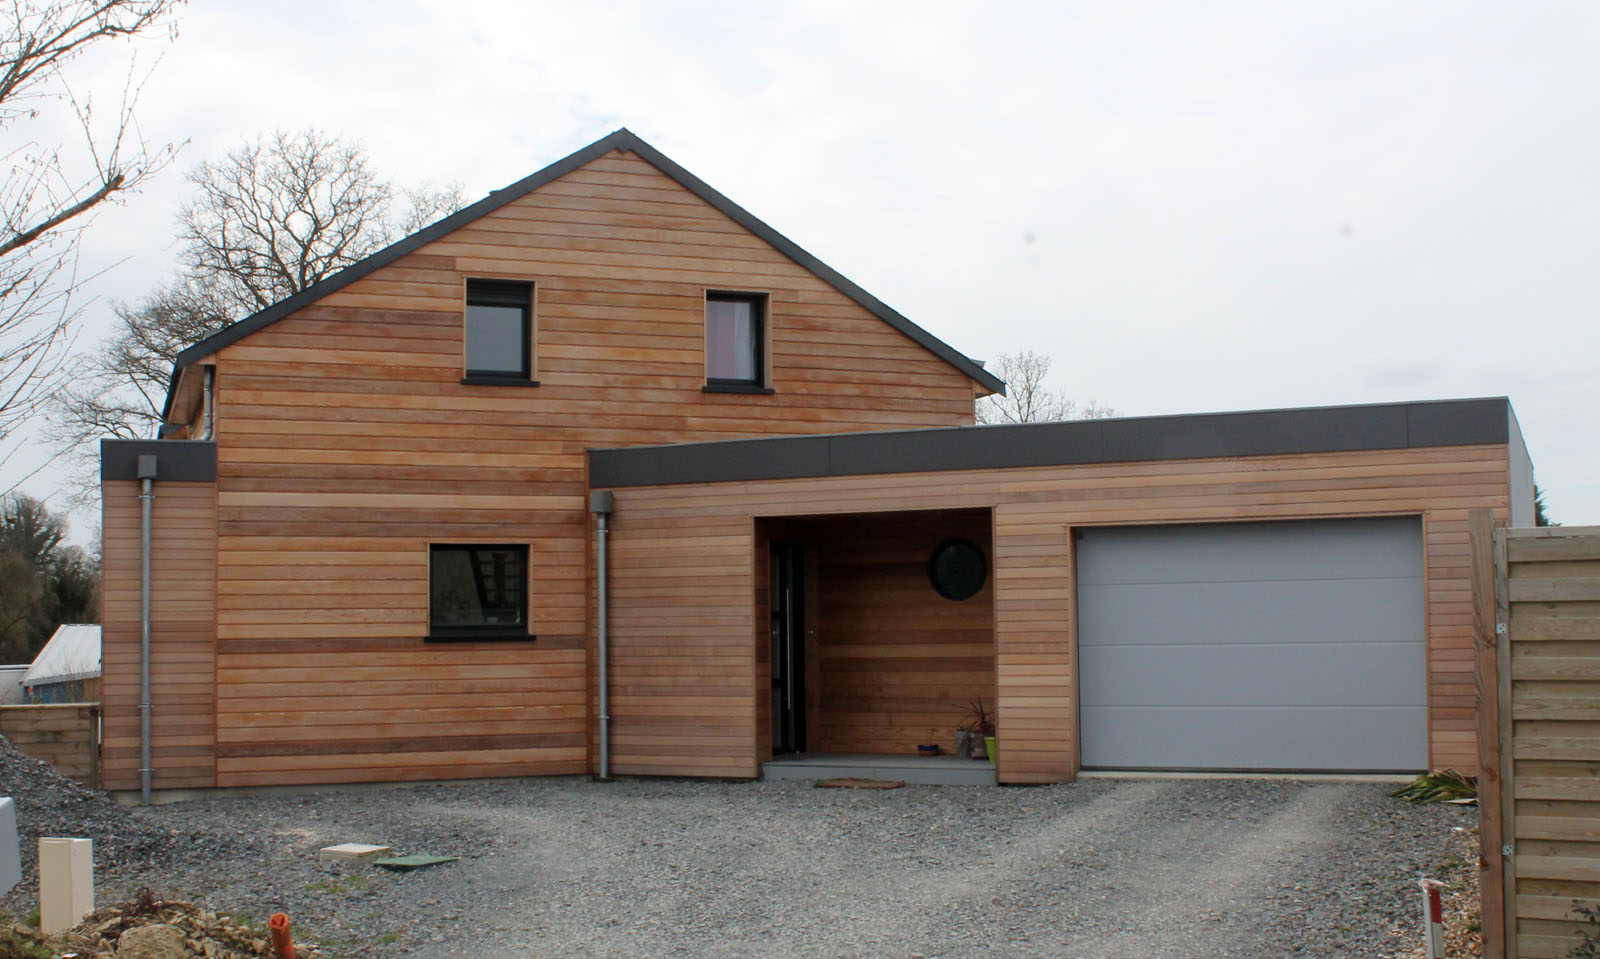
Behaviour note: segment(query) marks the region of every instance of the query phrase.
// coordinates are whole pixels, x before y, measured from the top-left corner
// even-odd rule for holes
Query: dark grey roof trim
[[[629,131],[625,127],[350,266],[319,283],[230,326],[181,352],[176,358],[172,384],[182,369],[371,273],[581,167],[614,150],[631,151],[869,311],[991,391],[1004,393],[1004,383],[973,361],[907,319],[822,262]],[[166,406],[170,408],[172,393],[170,387]]]
[[[589,451],[591,487],[598,489],[635,486],[1003,468],[1508,443],[1510,401],[1503,397],[1390,404],[1307,408],[998,426],[982,426],[768,438]]]
[[[101,481],[137,479],[138,457],[145,455],[155,455],[157,464],[156,482],[215,482],[217,474],[217,447],[215,442],[190,440],[125,440],[107,439],[101,441]]]

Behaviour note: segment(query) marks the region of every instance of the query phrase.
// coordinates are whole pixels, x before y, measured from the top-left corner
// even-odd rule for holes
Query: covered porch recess
[[[976,702],[994,716],[997,704],[991,514],[987,508],[926,511],[759,518],[755,522],[757,751],[763,778],[811,778],[854,776],[942,784],[993,784],[994,765],[986,761],[953,757],[957,731]],[[940,746],[941,756],[919,755],[919,746]]]

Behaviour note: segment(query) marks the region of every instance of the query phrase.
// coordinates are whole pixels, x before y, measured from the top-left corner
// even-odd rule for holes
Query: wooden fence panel
[[[1504,929],[1503,953],[1491,945],[1485,956],[1565,957],[1582,941],[1576,905],[1600,905],[1600,527],[1499,530],[1494,535],[1494,579],[1497,689],[1480,689],[1485,702],[1493,694],[1499,702],[1498,762],[1503,786],[1489,818],[1497,818],[1501,842],[1512,851],[1503,864],[1504,904],[1484,888],[1485,931]],[[1484,859],[1490,862],[1498,852],[1484,831]],[[1482,758],[1486,764],[1495,749],[1485,745]]]
[[[0,706],[0,733],[24,754],[50,764],[63,773],[96,789],[100,788],[100,760],[99,739],[100,703],[72,703]]]

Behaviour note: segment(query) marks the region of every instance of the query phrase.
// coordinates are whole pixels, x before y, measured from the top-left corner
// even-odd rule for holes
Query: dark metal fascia
[[[217,474],[217,447],[215,442],[191,440],[136,440],[106,439],[101,441],[101,481],[132,480],[139,478],[139,458],[155,456],[157,473],[153,478],[159,482],[215,482]]]
[[[1494,444],[1508,442],[1510,400],[1500,397],[1387,404],[1303,408],[994,426],[974,426],[718,441],[663,446],[589,450],[591,488],[596,488],[1027,467]]]

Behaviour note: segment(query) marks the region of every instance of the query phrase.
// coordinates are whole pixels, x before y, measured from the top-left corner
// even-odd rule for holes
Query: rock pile
[[[123,959],[247,959],[273,954],[267,934],[236,922],[230,917],[187,902],[161,902],[146,891],[140,898],[96,911],[71,930],[48,938],[25,926],[12,927],[12,945],[42,948],[51,956],[116,957]],[[319,954],[315,948],[302,945],[296,948],[297,959],[315,959]]]

